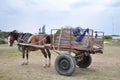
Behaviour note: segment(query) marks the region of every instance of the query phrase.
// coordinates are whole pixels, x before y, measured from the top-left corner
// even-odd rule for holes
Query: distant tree
[[[81,29],[83,28],[80,26],[75,27]]]
[[[103,37],[105,38],[103,39],[112,39],[112,36],[107,35]]]
[[[0,38],[4,38],[4,35],[2,31],[0,29]]]
[[[0,38],[3,39],[8,37],[9,32],[7,32],[0,30]]]
[[[3,39],[0,38],[0,44],[6,44],[7,42]]]
[[[55,36],[60,34],[62,29],[62,31],[69,29],[69,27],[65,27],[67,28],[58,29],[55,34]]]
[[[18,31],[16,30],[14,30],[11,32],[18,33]]]
[[[10,32],[3,32],[4,36],[4,38],[7,38],[9,33]]]

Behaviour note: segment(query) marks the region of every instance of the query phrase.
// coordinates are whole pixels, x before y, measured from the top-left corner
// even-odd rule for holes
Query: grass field
[[[0,80],[119,80],[120,78],[120,43],[117,42],[116,44],[116,42],[114,43],[105,44],[104,54],[96,54],[92,55],[92,64],[86,69],[82,69],[77,67],[77,68],[73,76],[62,76],[58,74],[55,70],[54,66],[54,62],[57,55],[51,51],[52,53],[52,64],[50,68],[43,68],[44,61],[44,57],[41,53],[40,51],[31,52],[29,58],[29,65],[22,66],[21,64],[22,62],[22,57],[21,59],[22,54],[17,50],[17,46],[10,47],[7,45],[0,45]]]

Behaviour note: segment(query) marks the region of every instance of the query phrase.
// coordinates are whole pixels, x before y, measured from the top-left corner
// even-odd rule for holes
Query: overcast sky
[[[96,30],[104,31],[106,35],[107,34],[120,34],[120,0],[0,0],[0,29],[3,31],[7,31],[18,30],[21,32],[27,32],[34,33],[38,33],[40,27],[42,27],[45,23],[46,27],[46,32],[49,33],[50,33],[50,29],[59,28],[66,26],[70,26],[75,27],[80,26],[83,28],[90,28]]]

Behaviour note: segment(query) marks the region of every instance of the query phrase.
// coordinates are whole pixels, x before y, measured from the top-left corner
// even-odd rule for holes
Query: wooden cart
[[[66,75],[68,76],[73,74],[75,70],[76,66],[76,65],[80,68],[87,68],[91,63],[92,59],[90,54],[103,53],[104,44],[104,40],[103,35],[104,37],[104,32],[94,31],[91,29],[89,29],[89,33],[86,33],[86,34],[83,39],[79,42],[76,42],[76,38],[82,35],[76,36],[74,36],[72,29],[72,28],[68,29],[59,29],[59,30],[54,29],[53,28],[51,32],[53,36],[53,40],[51,44],[53,50],[64,50],[69,52],[63,54],[59,53],[61,54],[56,58],[55,63],[55,68],[58,73],[62,75]],[[81,34],[86,30],[84,29],[80,29]],[[73,53],[76,55],[71,55],[71,53]],[[57,34],[54,34],[55,33]]]

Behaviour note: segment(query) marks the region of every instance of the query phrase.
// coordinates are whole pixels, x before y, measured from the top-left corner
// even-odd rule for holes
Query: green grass
[[[13,45],[15,46],[11,47],[6,44],[0,44],[0,56],[16,56],[20,54],[20,53],[17,48],[17,46]]]
[[[116,40],[112,39],[114,40],[104,40],[108,42],[107,45],[110,46],[120,47],[120,40]]]

